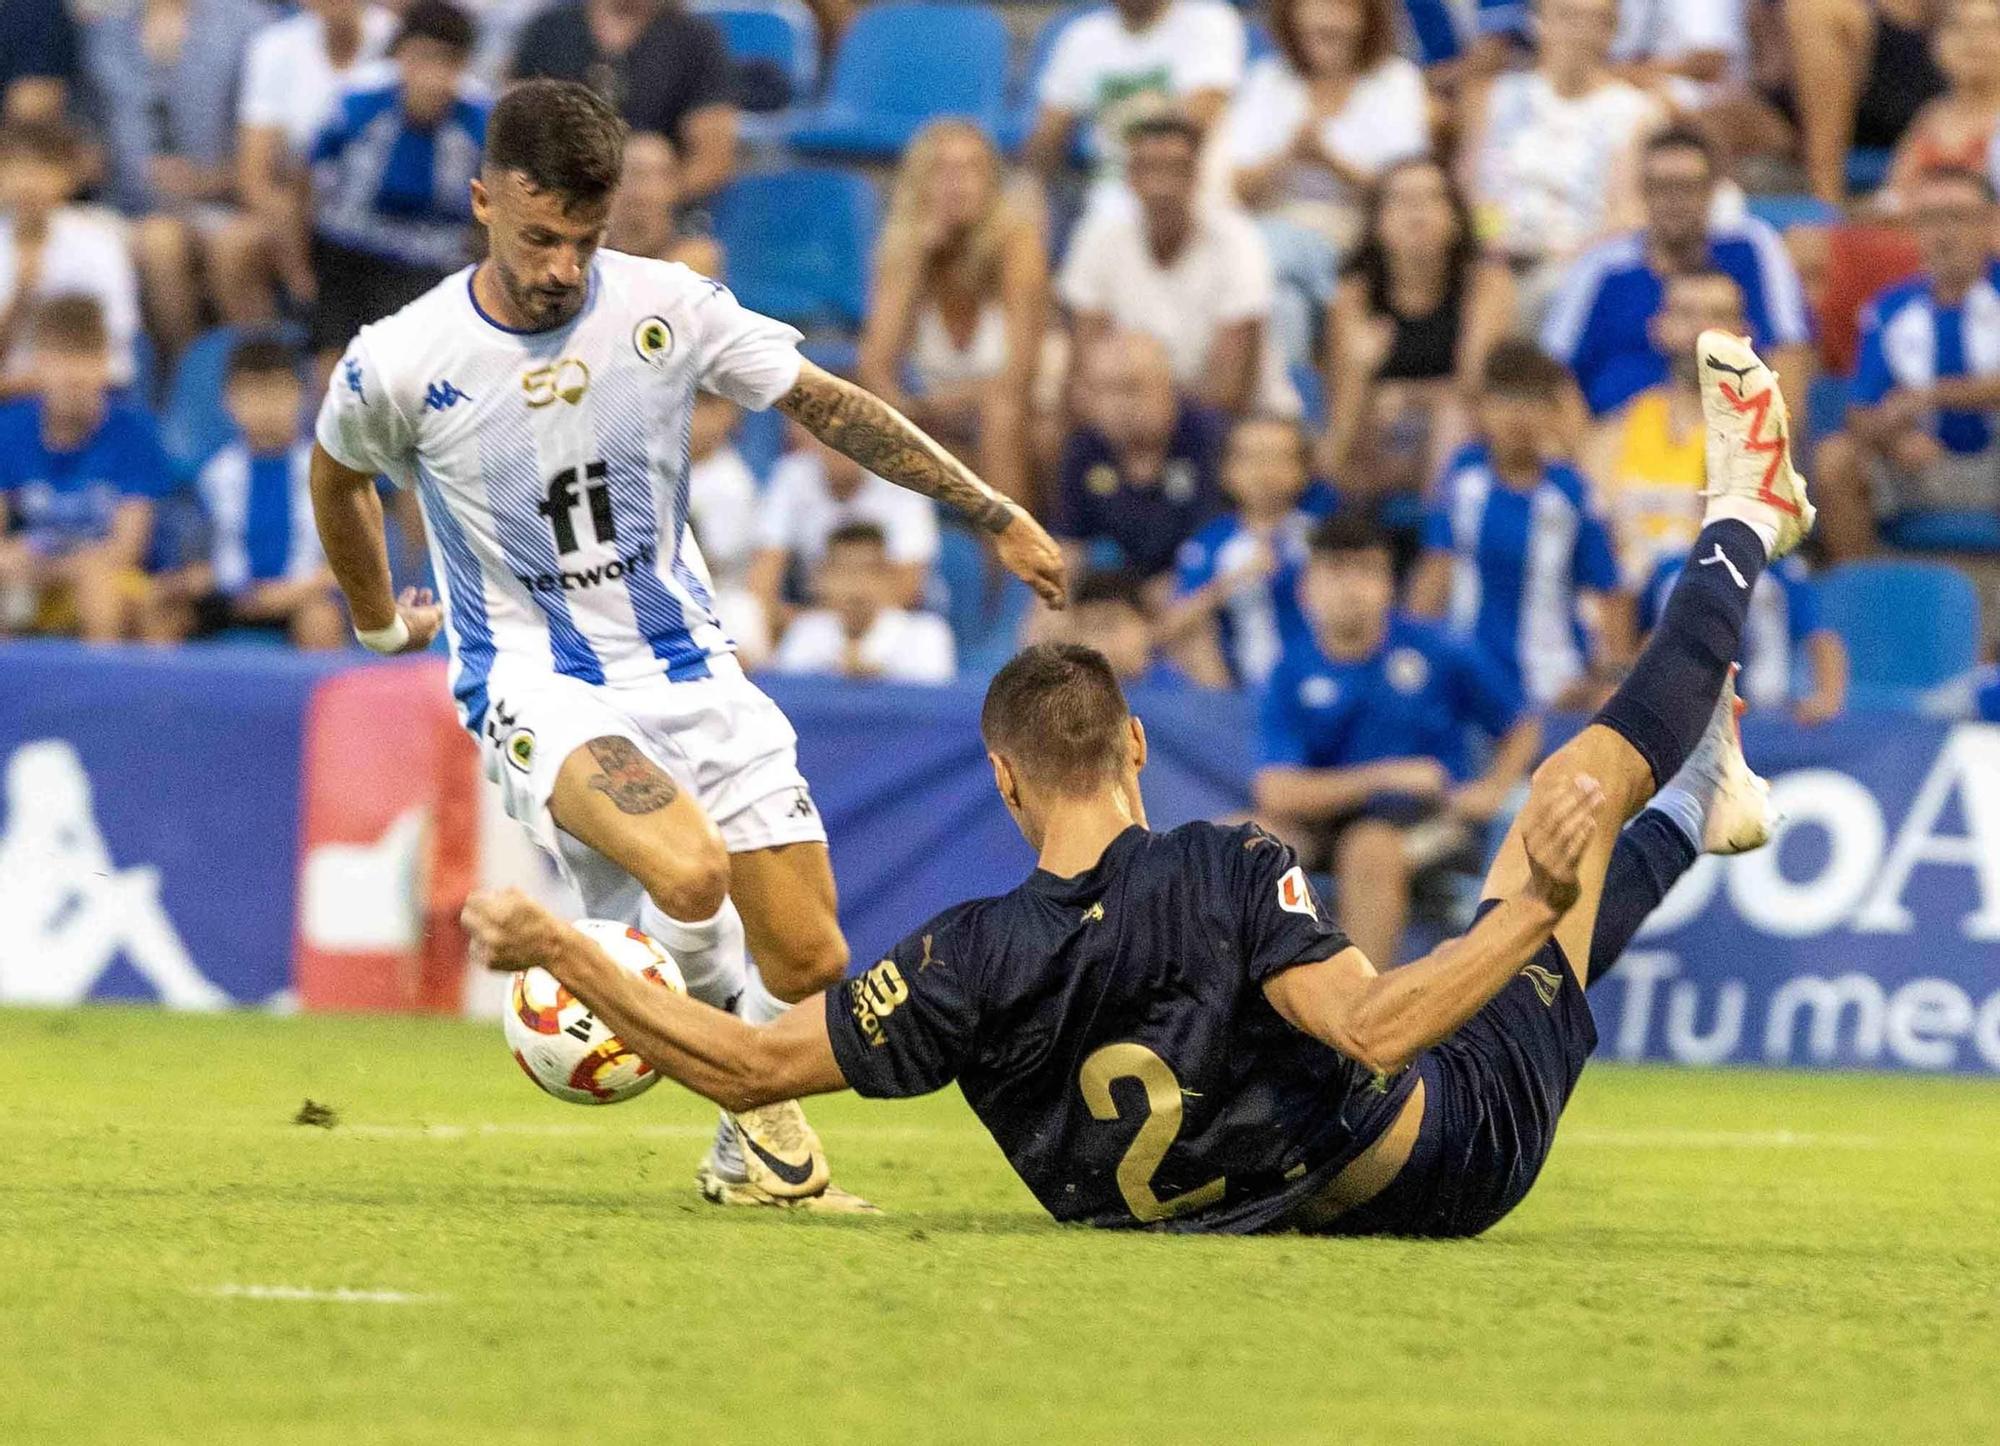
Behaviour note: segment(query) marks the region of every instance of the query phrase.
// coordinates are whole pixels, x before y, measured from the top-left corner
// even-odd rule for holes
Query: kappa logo
[[[1278,881],[1278,899],[1281,909],[1316,920],[1318,916],[1313,897],[1302,867],[1294,864]]]
[[[426,410],[446,411],[461,400],[471,402],[473,398],[459,389],[448,379],[429,384],[424,397],[424,406]]]
[[[787,811],[787,816],[801,819],[814,817],[816,809],[808,792],[804,787],[796,788],[794,801]]]
[[[344,360],[343,373],[345,385],[356,398],[365,404],[366,400],[364,389],[362,369],[358,360],[351,356]]]

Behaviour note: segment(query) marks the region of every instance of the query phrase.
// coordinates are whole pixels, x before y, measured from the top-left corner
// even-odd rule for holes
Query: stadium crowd
[[[1048,614],[1003,580],[973,534],[812,439],[706,398],[691,430],[692,512],[726,622],[752,666],[927,684],[988,671],[1024,636],[1088,639],[1134,684],[1260,694],[1258,804],[1349,877],[1407,880],[1465,847],[1537,756],[1541,712],[1590,705],[1627,667],[1697,534],[1705,456],[1692,339],[1709,326],[1748,332],[1779,368],[1825,515],[1815,566],[1774,568],[1759,587],[1742,692],[1811,726],[1849,704],[1848,617],[1932,605],[1910,587],[2000,555],[2000,0],[1269,0],[1127,0],[1087,7],[636,0],[305,0],[5,0],[0,29],[0,632],[71,632],[91,641],[274,640],[334,649],[350,639],[304,493],[312,411],[347,339],[477,257],[467,197],[495,88],[532,74],[583,80],[618,103],[634,130],[607,244],[688,264],[807,330],[809,353],[893,401],[1047,522],[1073,554],[1074,605]],[[1887,686],[1867,699],[2000,708],[1972,671],[1978,626],[1959,617],[1969,652],[1943,690]],[[1341,891],[1381,913],[1347,922],[1373,957],[1392,957],[1408,887]],[[420,514],[392,493],[403,581],[428,581]],[[1885,594],[1855,581],[1884,550],[1931,555]]]

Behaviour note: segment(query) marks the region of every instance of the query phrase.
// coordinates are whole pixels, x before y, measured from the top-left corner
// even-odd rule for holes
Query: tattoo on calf
[[[647,814],[668,807],[678,797],[678,790],[671,780],[625,737],[610,736],[592,740],[586,745],[601,770],[588,778],[588,787],[606,795],[620,811],[629,815]]]
[[[952,506],[984,530],[998,535],[1014,521],[1016,506],[985,483],[914,424],[874,394],[823,372],[809,369],[777,406],[829,445],[889,481]]]

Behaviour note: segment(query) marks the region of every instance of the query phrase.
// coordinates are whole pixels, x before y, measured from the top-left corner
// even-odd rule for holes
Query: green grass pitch
[[[103,1008],[79,1013],[0,1012],[0,1443],[371,1443],[1069,1441],[1967,1442],[2000,1440],[2000,1083],[1971,1081],[1592,1068],[1536,1194],[1488,1238],[1468,1243],[1170,1238],[1057,1229],[1046,1222],[954,1093],[899,1106],[836,1098],[812,1109],[844,1182],[887,1207],[883,1219],[831,1221],[703,1206],[689,1181],[713,1116],[670,1084],[616,1109],[584,1110],[538,1096],[503,1053],[497,1026],[415,1019],[204,1017]],[[308,1096],[338,1111],[331,1130],[291,1122]]]

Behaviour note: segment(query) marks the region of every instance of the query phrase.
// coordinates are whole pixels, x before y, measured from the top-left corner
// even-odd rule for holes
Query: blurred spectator
[[[715,279],[723,276],[724,258],[721,244],[712,237],[686,235],[677,229],[676,214],[680,198],[680,160],[672,142],[658,133],[643,132],[628,136],[620,184],[613,196],[605,238],[606,247],[630,254],[678,262]]]
[[[1060,614],[1044,610],[1036,615],[1038,640],[1083,643],[1102,652],[1123,685],[1172,691],[1188,688],[1190,679],[1156,651],[1155,612],[1144,577],[1127,569],[1107,569],[1083,574],[1072,589],[1068,607]]]
[[[1222,484],[1235,509],[1211,520],[1182,546],[1176,559],[1175,597],[1160,630],[1192,677],[1209,686],[1261,685],[1275,666],[1283,639],[1302,627],[1296,596],[1297,574],[1305,559],[1307,535],[1316,520],[1333,510],[1331,490],[1309,484],[1308,440],[1295,421],[1254,415],[1237,422],[1230,432],[1222,468]]]
[[[0,598],[10,627],[32,623],[43,630],[76,631],[88,642],[109,642],[137,636],[147,606],[149,585],[141,568],[151,532],[153,503],[170,485],[169,464],[146,412],[112,403],[112,344],[101,307],[89,296],[75,295],[48,300],[34,315],[29,341],[36,395],[0,405]]]
[[[993,142],[971,122],[945,118],[920,130],[901,161],[876,258],[871,304],[859,347],[858,376],[862,384],[891,401],[948,446],[977,460],[982,477],[1001,492],[1033,506],[1026,437],[1031,393],[1049,307],[1048,262],[1038,216],[1006,189],[1003,160]]]
[[[2000,507],[2000,289],[2000,266],[1992,254],[1995,213],[1992,184],[1978,172],[1943,168],[1926,173],[1910,190],[1910,211],[1926,266],[1925,274],[1884,291],[1863,313],[1861,350],[1845,434],[1828,437],[1818,449],[1816,483],[1823,515],[1819,534],[1830,558],[1841,559],[1867,554],[1874,547],[1876,513]]]
[[[217,289],[219,239],[244,222],[231,208],[236,183],[234,110],[249,44],[271,15],[257,0],[142,0],[135,8],[90,21],[85,30],[85,54],[107,141],[110,195],[124,214],[137,218],[132,236],[150,333],[164,355],[175,355],[200,330],[204,295]]]
[[[1410,609],[1420,616],[1449,619],[1450,631],[1486,656],[1536,706],[1578,707],[1587,701],[1590,648],[1583,612],[1623,613],[1607,624],[1615,656],[1630,655],[1629,599],[1613,597],[1620,583],[1609,532],[1589,496],[1588,484],[1569,462],[1554,459],[1550,438],[1560,435],[1567,381],[1561,366],[1527,342],[1512,339],[1495,348],[1489,359],[1479,403],[1477,437],[1446,468],[1424,524],[1425,553],[1410,586]]]
[[[1322,521],[1313,533],[1300,594],[1308,629],[1288,643],[1262,694],[1254,794],[1257,808],[1274,830],[1297,841],[1309,865],[1333,867],[1340,925],[1369,957],[1386,965],[1397,958],[1418,862],[1466,842],[1496,815],[1538,754],[1540,731],[1507,678],[1490,663],[1431,627],[1393,612],[1394,581],[1390,542],[1373,524],[1352,513]],[[1498,740],[1485,771],[1476,775],[1469,735],[1476,730]]]
[[[731,92],[731,65],[720,31],[704,17],[687,13],[676,0],[574,0],[543,12],[522,29],[512,66],[515,78],[545,77],[586,83],[622,112],[634,131],[663,134],[673,142],[681,161],[679,184],[684,202],[702,201],[727,183],[734,171],[739,116]]]
[[[1853,147],[1887,148],[1896,145],[1925,105],[1945,92],[1948,81],[1932,55],[1930,36],[1939,8],[1936,0],[1784,0],[1792,45],[1803,158],[1811,191],[1825,201],[1839,205],[1847,199],[1846,158]]]
[[[1664,557],[1685,556],[1700,531],[1704,507],[1706,427],[1699,386],[1697,339],[1708,328],[1740,335],[1744,327],[1742,291],[1728,274],[1713,269],[1684,272],[1667,279],[1664,303],[1649,327],[1654,343],[1669,362],[1669,379],[1634,396],[1594,429],[1583,458],[1583,472],[1593,480],[1616,543],[1622,577],[1630,588],[1639,589]]]
[[[1316,353],[1316,331],[1334,288],[1338,259],[1355,245],[1366,193],[1384,166],[1427,152],[1430,145],[1429,97],[1419,68],[1395,52],[1395,0],[1275,0],[1269,21],[1279,52],[1254,63],[1221,122],[1216,147],[1236,197],[1256,214],[1270,252],[1279,288],[1273,324],[1287,363],[1308,364]]]
[[[1113,333],[1083,353],[1079,383],[1081,422],[1065,443],[1051,531],[1070,546],[1078,573],[1106,565],[1129,570],[1147,579],[1160,578],[1171,566],[1180,547],[1222,504],[1218,475],[1225,425],[1217,414],[1178,394],[1164,348],[1154,338],[1135,333]]]
[[[1799,723],[1812,726],[1836,717],[1845,709],[1850,659],[1840,633],[1820,622],[1817,588],[1801,560],[1795,554],[1776,561],[1763,572],[1754,588],[1742,635],[1741,670],[1736,681],[1738,694],[1753,709],[1789,714]],[[1650,633],[1657,625],[1673,586],[1688,561],[1684,554],[1662,558],[1638,597],[1641,633]],[[1803,691],[1796,685],[1803,675]]]
[[[0,127],[0,375],[17,387],[23,382],[27,323],[42,302],[69,295],[89,296],[99,305],[107,334],[111,384],[122,387],[134,380],[140,319],[138,284],[121,224],[103,211],[69,204],[80,184],[78,145],[73,135],[59,124],[38,122]]]
[[[363,0],[307,0],[301,12],[271,22],[253,39],[246,57],[241,98],[238,105],[237,196],[251,218],[248,225],[231,228],[216,238],[217,296],[226,323],[251,325],[276,316],[275,277],[296,300],[309,303],[316,297],[307,242],[307,211],[302,186],[306,158],[335,109],[343,84],[385,53],[398,25],[394,12]]]
[[[1664,114],[1658,100],[1612,71],[1611,43],[1620,21],[1618,0],[1541,0],[1536,65],[1468,85],[1462,100],[1461,178],[1476,207],[1482,240],[1507,258],[1524,281],[1526,316],[1538,315],[1563,265],[1588,243],[1639,224],[1638,165],[1640,140]]]
[[[223,395],[236,435],[200,468],[196,485],[212,530],[208,566],[191,569],[160,589],[159,612],[169,614],[154,625],[164,635],[185,637],[244,627],[273,630],[305,649],[336,649],[346,646],[349,630],[315,530],[309,484],[312,437],[302,422],[305,391],[294,352],[280,341],[253,339],[239,343],[230,356]]]
[[[1066,21],[1053,46],[1039,83],[1036,121],[1022,153],[1025,164],[1048,179],[1066,166],[1077,125],[1085,126],[1084,150],[1102,178],[1114,179],[1123,174],[1130,123],[1170,110],[1192,119],[1198,144],[1243,79],[1247,46],[1243,22],[1234,7],[1219,0],[1114,0],[1114,4],[1085,10]]]
[[[1199,196],[1196,176],[1200,131],[1185,117],[1162,116],[1136,123],[1128,130],[1128,179],[1139,205],[1099,206],[1080,223],[1059,279],[1060,297],[1072,313],[1076,345],[1086,352],[1114,328],[1145,332],[1163,342],[1179,387],[1209,405],[1234,414],[1254,409],[1295,415],[1300,407],[1269,331],[1274,285],[1268,254],[1255,225],[1238,210]]]
[[[760,667],[769,656],[771,645],[770,620],[750,587],[751,566],[757,545],[760,496],[755,476],[729,436],[741,415],[732,402],[701,392],[696,397],[689,433],[689,517],[711,581],[716,611],[726,631],[736,640],[738,653],[746,667]]]
[[[1678,114],[1687,115],[1706,109],[1736,92],[1747,75],[1749,39],[1744,0],[1618,0],[1616,26],[1610,53],[1624,78],[1659,94]],[[1552,24],[1545,17],[1542,34],[1546,36]]]
[[[2000,4],[1993,0],[1957,0],[1946,8],[1935,42],[1936,57],[1949,86],[1945,93],[1923,107],[1898,144],[1891,172],[1877,200],[1894,210],[1908,206],[1911,191],[1924,172],[1943,166],[1986,172],[1995,153],[1996,129],[2000,129]]]
[[[790,600],[804,596],[807,579],[823,557],[832,533],[848,522],[867,521],[881,528],[896,585],[888,600],[898,607],[916,607],[923,601],[940,545],[935,503],[875,475],[794,425],[791,430],[794,448],[774,466],[757,513],[757,546],[749,567],[749,586],[766,611],[773,637],[781,634],[792,609]]]
[[[55,122],[62,118],[80,74],[79,48],[74,24],[62,0],[9,0],[0,6],[0,123]]]
[[[954,641],[948,624],[940,617],[897,605],[903,582],[889,556],[885,532],[871,521],[846,522],[830,534],[816,573],[814,591],[818,606],[797,616],[786,630],[773,662],[777,672],[828,674],[854,679],[936,684],[951,682],[956,670]]]
[[[1326,384],[1331,410],[1321,469],[1350,495],[1367,496],[1415,493],[1465,435],[1465,401],[1474,394],[1489,351],[1510,327],[1514,301],[1513,281],[1502,263],[1482,260],[1468,207],[1440,163],[1418,158],[1389,167],[1371,193],[1361,245],[1346,266],[1330,312]]]
[[[1719,225],[1710,220],[1719,178],[1715,153],[1700,132],[1674,126],[1652,137],[1643,148],[1640,186],[1647,224],[1637,233],[1602,243],[1580,256],[1560,285],[1541,330],[1544,347],[1571,368],[1593,413],[1601,415],[1667,378],[1667,358],[1653,345],[1648,325],[1662,303],[1666,277],[1681,272],[1716,268],[1732,276],[1742,290],[1750,335],[1781,379],[1793,412],[1801,415],[1811,368],[1808,319],[1802,284],[1780,236],[1754,216]]]
[[[468,15],[447,0],[413,0],[392,47],[394,73],[347,91],[312,150],[313,232],[311,250],[317,298],[310,324],[311,346],[323,356],[343,349],[360,327],[394,313],[436,285],[470,259],[472,217],[468,188],[481,163],[488,109],[482,90],[465,74],[474,36]]]

